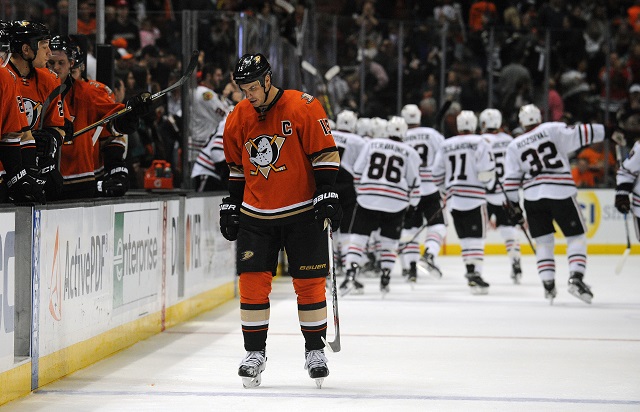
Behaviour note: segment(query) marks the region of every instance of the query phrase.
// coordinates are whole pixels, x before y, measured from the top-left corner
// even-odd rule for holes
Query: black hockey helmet
[[[10,38],[9,28],[10,24],[6,21],[0,20],[0,52],[8,53],[10,50]]]
[[[50,39],[51,35],[49,29],[44,24],[25,20],[20,21],[15,21],[11,23],[9,28],[10,42],[10,51],[14,53],[21,53],[23,44],[27,43],[36,54],[38,50],[38,44],[40,41]]]
[[[77,67],[82,61],[78,46],[70,37],[57,35],[52,38],[50,42],[50,49],[53,51],[60,50],[64,52],[71,61],[71,58],[74,62],[72,68]]]
[[[268,61],[264,55],[259,53],[257,54],[246,54],[241,57],[236,64],[233,74],[234,81],[238,84],[247,84],[259,80],[261,85],[264,87],[264,79],[267,74],[272,75],[271,67]]]

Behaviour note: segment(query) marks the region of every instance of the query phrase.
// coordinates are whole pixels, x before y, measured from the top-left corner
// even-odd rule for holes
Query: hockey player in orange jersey
[[[44,181],[27,173],[22,164],[20,149],[20,141],[32,139],[28,127],[22,98],[18,90],[17,77],[4,67],[0,67],[0,95],[4,98],[0,99],[0,160],[4,169],[0,171],[0,178],[4,181],[0,183],[0,203],[10,199],[16,203],[29,202],[42,202],[44,194],[43,189]],[[0,52],[2,63],[4,63],[9,51],[7,39],[6,23],[0,21],[0,42],[1,48]],[[7,194],[7,186],[9,186],[9,190]]]
[[[135,96],[130,103],[137,102],[136,109],[114,120],[112,124],[99,132],[100,143],[96,143],[100,153],[94,148],[93,137],[95,130],[88,131],[74,138],[67,139],[62,147],[61,154],[61,172],[64,179],[64,185],[62,195],[62,199],[87,198],[97,195],[112,196],[123,196],[128,188],[128,170],[124,161],[126,142],[122,134],[130,133],[135,129],[139,115],[147,112],[146,106],[150,106],[150,101],[142,103],[143,97]],[[66,36],[55,36],[51,41],[52,55],[48,62],[49,68],[55,72],[68,87],[64,99],[75,129],[79,130],[103,118],[124,108],[124,104],[115,102],[112,91],[105,85],[97,81],[82,79],[81,74],[84,62],[83,55],[77,44]],[[96,157],[104,159],[105,175],[103,179],[97,179],[95,172]]]
[[[6,67],[18,77],[20,88],[28,123],[33,139],[22,139],[21,148],[23,164],[27,172],[33,176],[39,176],[46,181],[45,191],[49,197],[55,198],[61,189],[62,181],[60,174],[57,168],[57,159],[59,152],[59,148],[65,136],[65,112],[63,103],[59,95],[54,98],[47,107],[45,102],[60,82],[56,75],[45,67],[51,52],[49,48],[50,32],[43,24],[29,21],[14,21],[8,27],[9,38],[10,60]]]
[[[339,166],[339,155],[333,139],[325,111],[314,97],[296,90],[283,90],[273,85],[271,67],[263,54],[246,54],[235,65],[233,77],[245,96],[227,117],[223,142],[224,153],[230,169],[229,184],[230,196],[225,198],[220,206],[220,223],[223,236],[230,241],[237,240],[237,269],[239,276],[241,320],[246,356],[241,362],[238,371],[245,387],[259,386],[266,363],[266,343],[269,320],[269,296],[279,250],[284,246],[289,262],[289,270],[297,297],[299,323],[305,340],[305,368],[319,387],[329,372],[323,348],[327,325],[327,316],[325,283],[329,265],[327,238],[322,224],[326,218],[331,219],[333,227],[338,227],[342,213],[334,185]]]

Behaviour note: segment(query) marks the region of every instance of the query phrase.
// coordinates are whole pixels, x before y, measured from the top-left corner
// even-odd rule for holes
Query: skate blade
[[[583,293],[581,294],[577,291],[578,290],[573,288],[569,288],[568,292],[575,297],[581,300],[586,303],[591,304],[593,296],[587,293]]]
[[[324,378],[314,378],[315,382],[318,389],[321,389],[323,384]]]
[[[521,283],[521,276],[517,275],[516,276],[512,276],[513,283],[517,285]]]
[[[487,287],[483,287],[473,286],[475,287],[471,287],[471,294],[474,295],[487,295],[489,292],[489,288]]]
[[[260,385],[261,383],[261,375],[259,374],[255,377],[242,377],[242,379],[243,387],[247,389],[254,388]]]
[[[417,268],[419,272],[432,278],[436,279],[440,279],[442,278],[442,274],[440,270],[435,268],[431,269],[430,268],[420,264],[417,264]]]

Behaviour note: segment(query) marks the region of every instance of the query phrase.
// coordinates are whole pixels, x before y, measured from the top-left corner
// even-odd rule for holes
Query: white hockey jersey
[[[420,200],[420,158],[417,152],[407,144],[384,138],[375,138],[367,141],[354,165],[354,181],[356,188],[358,204],[367,209],[395,213],[407,208],[409,204],[416,206]]]
[[[636,141],[627,158],[622,163],[622,167],[617,170],[616,183],[618,185],[625,183],[629,183],[633,184],[631,204],[632,211],[635,216],[640,217],[640,141]]]
[[[405,143],[413,147],[417,152],[421,159],[420,171],[421,181],[421,195],[426,196],[438,191],[438,187],[433,182],[431,174],[431,168],[437,152],[443,143],[444,139],[443,135],[433,128],[427,127],[415,127],[407,130],[404,140]]]
[[[221,176],[216,171],[214,164],[222,162],[226,163],[226,162],[223,150],[223,133],[226,122],[226,115],[218,125],[218,126],[215,132],[210,136],[209,140],[206,144],[200,151],[193,167],[191,175],[191,178],[202,175],[209,175],[221,181]]]
[[[356,134],[344,131],[332,130],[333,137],[340,156],[340,167],[353,176],[354,174],[353,167],[365,143],[364,138]]]
[[[570,126],[560,122],[547,122],[540,125],[514,139],[507,148],[505,167],[504,188],[510,200],[518,202],[518,189],[522,184],[525,199],[532,201],[543,199],[564,199],[573,196],[578,192],[572,176],[569,158],[569,154],[585,146],[604,140],[604,126],[600,124],[582,124]]]
[[[500,184],[494,181],[487,190],[486,197],[487,202],[493,205],[501,206],[506,200],[502,189],[504,184],[504,165],[507,147],[513,139],[509,134],[502,132],[496,133],[485,133],[482,135],[489,143],[491,148],[491,152],[495,162],[496,178]]]
[[[444,185],[446,193],[446,204],[449,210],[472,210],[486,203],[485,195],[487,182],[480,181],[479,174],[489,174],[495,170],[495,165],[489,144],[482,136],[475,134],[453,136],[446,139],[437,153],[431,172],[433,181],[439,186]]]
[[[195,161],[200,151],[206,144],[210,136],[214,133],[222,119],[227,115],[231,108],[229,102],[210,89],[202,85],[198,85],[194,91],[190,114],[189,141],[188,139],[189,157],[189,161]]]

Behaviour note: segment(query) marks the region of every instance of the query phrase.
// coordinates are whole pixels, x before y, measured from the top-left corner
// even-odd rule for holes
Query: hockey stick
[[[173,84],[162,90],[151,95],[150,100],[154,101],[162,97],[181,86],[190,78],[197,65],[199,53],[196,49],[192,53],[190,62],[185,72],[181,78]],[[124,108],[102,119],[73,133],[73,139],[86,132],[94,129],[115,119],[124,115],[133,109],[129,106],[125,106]]]
[[[452,100],[451,99],[447,99],[440,108],[437,113],[434,121],[433,128],[439,131],[440,132],[442,132],[442,121],[446,112],[448,111],[452,104]]]
[[[329,96],[328,84],[335,76],[339,74],[340,70],[340,66],[335,65],[330,68],[325,72],[324,76],[321,76],[317,68],[307,61],[303,60],[301,64],[302,69],[306,71],[312,75],[312,76],[317,77],[322,81],[324,88],[323,95],[323,99],[327,110],[327,114],[329,118],[333,118],[334,116]]]
[[[628,218],[627,220],[628,213],[624,213],[624,220],[626,239],[626,247],[621,258],[617,264],[615,268],[615,273],[616,275],[620,274],[622,270],[626,260],[629,255],[631,251],[630,234],[629,235]],[[620,145],[616,145],[616,156],[619,166],[622,167],[622,163],[623,161],[622,156],[621,149]]]
[[[398,249],[398,252],[402,252],[408,245],[409,243],[413,242],[424,229],[428,227],[430,221],[432,221],[439,214],[443,212],[446,206],[447,205],[443,203],[443,204],[437,211],[433,213],[431,217],[427,219],[427,223],[423,224],[418,230],[408,241],[404,242],[405,246],[401,248]]]
[[[67,86],[65,83],[62,83],[55,88],[54,88],[42,104],[42,108],[41,113],[39,125],[38,129],[42,129],[44,125],[45,115],[52,101],[62,94],[66,90]],[[37,109],[37,105],[34,109]]]
[[[624,213],[624,220],[626,239],[627,245],[625,250],[621,258],[617,264],[615,268],[615,273],[616,275],[620,274],[622,270],[626,260],[629,255],[631,251],[630,236],[629,234],[628,219],[627,220],[628,213]]]
[[[518,223],[518,225],[522,230],[525,235],[530,246],[535,256],[536,250],[530,237],[528,232],[523,223]],[[497,176],[496,177],[496,184],[497,184],[504,195],[507,203],[505,204],[510,205],[511,202],[506,193],[502,184]]]
[[[325,218],[324,224],[327,230],[329,261],[329,272],[331,276],[331,289],[334,320],[335,332],[335,337],[332,342],[328,342],[326,338],[322,337],[324,344],[333,352],[339,352],[341,349],[340,339],[339,318],[338,308],[337,285],[334,263],[333,248],[333,235],[330,218]]]

